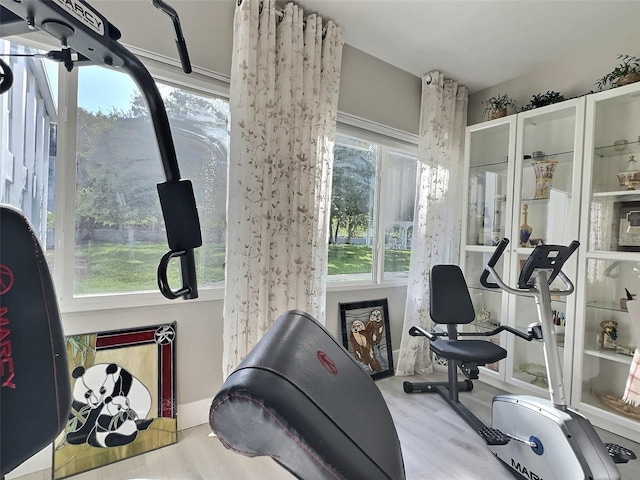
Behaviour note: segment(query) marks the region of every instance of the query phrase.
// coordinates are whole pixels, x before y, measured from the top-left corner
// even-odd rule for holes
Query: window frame
[[[56,224],[55,247],[53,253],[54,268],[52,275],[56,289],[57,300],[62,313],[68,313],[170,304],[158,291],[97,294],[73,296],[75,241],[75,202],[77,119],[77,109],[78,75],[78,66],[68,73],[61,62],[58,66],[58,113],[56,182],[55,187],[56,203],[54,209]],[[156,81],[199,94],[229,100],[229,81],[227,77],[194,67],[192,73],[187,75],[182,72],[180,63],[169,58],[138,49],[127,47],[138,56]],[[29,38],[21,36],[6,37],[5,40],[45,51],[60,48],[50,37],[35,31]],[[199,298],[190,302],[204,302],[224,299],[224,284],[199,289]],[[165,178],[158,178],[157,183],[163,182]]]
[[[373,122],[339,112],[336,134],[348,136],[378,145],[379,152],[376,167],[376,171],[373,220],[375,234],[372,246],[372,268],[371,277],[365,280],[360,278],[351,280],[347,279],[337,280],[327,275],[327,291],[332,292],[373,289],[371,288],[406,286],[409,278],[384,278],[385,237],[386,229],[383,223],[384,213],[384,207],[390,194],[385,186],[384,177],[388,167],[390,153],[416,157],[416,186],[418,171],[418,136],[398,130]]]
[[[55,217],[56,225],[53,278],[57,289],[57,299],[62,313],[68,313],[173,304],[156,291],[144,292],[114,293],[73,296],[73,285],[75,241],[75,195],[77,115],[69,113],[77,111],[78,73],[78,67],[69,72],[59,63],[58,70],[58,111],[56,193]],[[376,234],[372,251],[373,258],[371,279],[367,280],[350,280],[336,281],[327,276],[327,292],[347,291],[406,286],[407,278],[384,279],[384,226],[381,221],[381,206],[385,204],[388,194],[382,186],[385,165],[390,152],[418,157],[418,136],[354,116],[339,112],[336,133],[358,138],[378,145],[381,151],[377,161],[376,187],[374,210],[374,226]],[[190,75],[183,74],[179,61],[129,46],[130,51],[137,55],[149,71],[154,80],[192,92],[229,100],[230,77],[196,67]],[[39,32],[35,32],[27,38],[20,36],[7,37],[4,39],[42,50],[59,49],[58,45],[48,36]],[[223,301],[225,287],[221,285],[199,289],[200,297],[189,302]]]

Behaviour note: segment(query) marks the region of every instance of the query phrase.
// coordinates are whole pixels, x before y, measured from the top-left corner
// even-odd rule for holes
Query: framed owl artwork
[[[341,320],[343,341],[344,346],[354,358],[357,363],[375,380],[388,377],[394,374],[392,347],[389,324],[388,302],[386,298],[382,299],[347,303],[339,303],[339,308]]]

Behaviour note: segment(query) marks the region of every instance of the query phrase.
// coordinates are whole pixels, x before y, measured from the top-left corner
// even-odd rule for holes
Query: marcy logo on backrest
[[[11,332],[8,318],[9,311],[8,307],[0,307],[0,379],[2,388],[6,387],[16,389],[14,365],[12,354],[12,345],[10,336]],[[6,265],[0,264],[0,295],[4,295],[12,288],[14,279],[12,271]]]
[[[105,32],[103,20],[98,13],[94,11],[87,5],[77,0],[56,0],[57,3],[88,27],[100,35],[103,36]]]

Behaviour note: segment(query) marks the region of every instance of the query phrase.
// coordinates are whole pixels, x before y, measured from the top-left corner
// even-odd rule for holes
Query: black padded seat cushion
[[[2,364],[2,384],[0,398],[0,450],[1,476],[5,474],[51,443],[66,424],[71,405],[70,386],[64,337],[60,321],[54,289],[44,254],[28,221],[19,210],[6,205],[0,205],[0,259],[2,279],[0,286],[0,358]]]
[[[444,265],[432,266],[430,278],[430,316],[435,323],[452,325],[471,323],[475,318],[475,311],[463,273],[458,265]],[[466,362],[471,362],[482,365],[499,361],[507,356],[506,350],[501,347],[486,340],[467,340],[439,338],[430,342],[430,349],[443,358]]]
[[[499,361],[507,356],[507,351],[501,347],[488,341],[480,340],[454,340],[438,339],[430,343],[430,348],[438,355],[447,359],[458,360],[464,362],[471,362],[482,365]]]
[[[298,478],[306,480],[323,479],[403,480],[405,476],[401,451],[396,429],[381,393],[371,378],[316,320],[305,312],[291,311],[281,316],[239,366],[227,379],[212,403],[210,411],[210,425],[225,447],[247,456],[270,456]]]

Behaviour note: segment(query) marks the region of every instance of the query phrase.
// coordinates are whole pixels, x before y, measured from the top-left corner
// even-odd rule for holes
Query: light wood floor
[[[479,438],[453,410],[436,394],[405,394],[402,390],[402,383],[406,378],[391,377],[377,382],[388,404],[397,428],[403,451],[407,480],[494,480],[513,479],[512,475],[490,452]],[[72,477],[73,480],[131,480],[135,479],[156,480],[290,480],[294,478],[270,459],[262,458],[252,459],[227,451],[216,438],[210,436],[209,425],[202,425],[180,432],[178,443],[152,452]],[[484,421],[489,423],[491,398],[502,391],[476,381],[474,391],[460,394],[465,405]],[[624,480],[640,480],[640,460],[619,467]],[[640,445],[599,430],[603,441],[618,443],[640,454]],[[20,477],[20,480],[50,480],[50,470]]]

